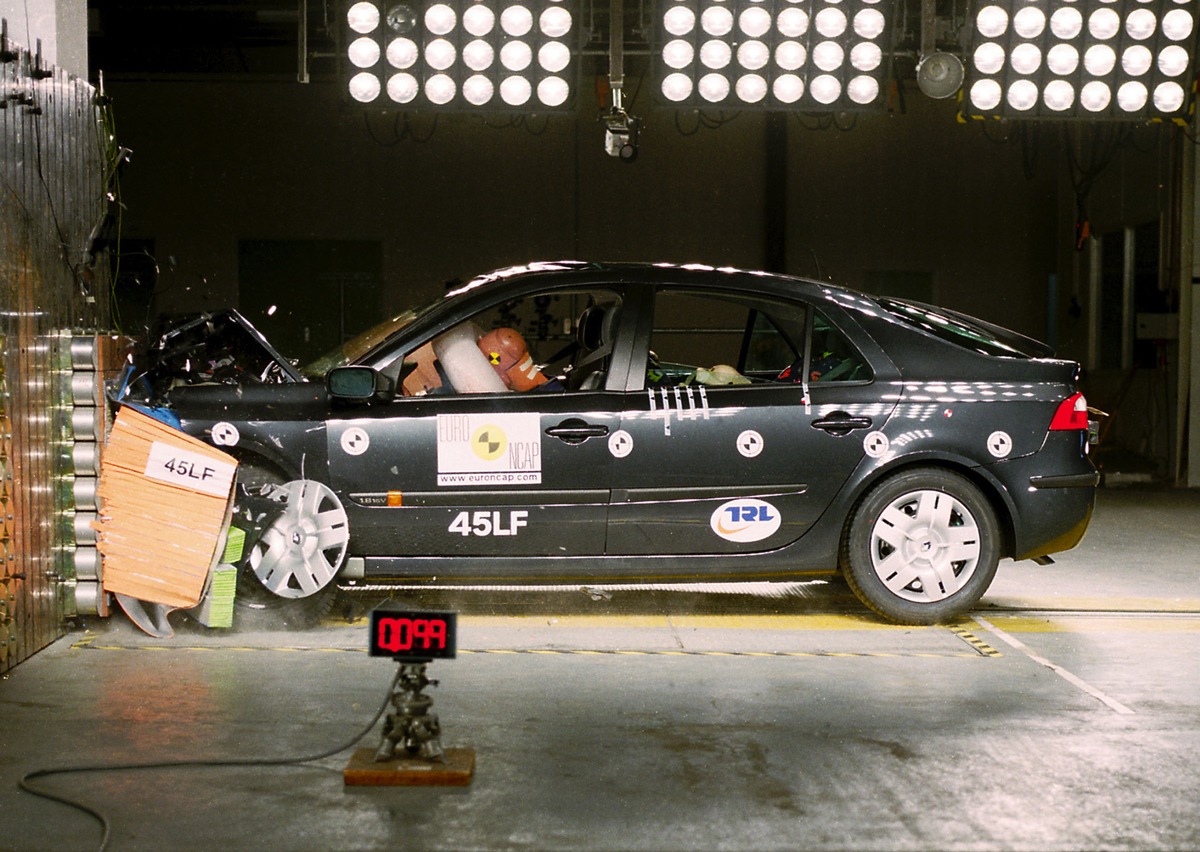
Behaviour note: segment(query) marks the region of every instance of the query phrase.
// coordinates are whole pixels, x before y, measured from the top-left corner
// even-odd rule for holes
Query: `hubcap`
[[[873,525],[870,544],[872,565],[877,576],[892,593],[906,600],[921,603],[938,601],[956,593],[967,583],[977,567],[981,550],[980,532],[973,516],[963,503],[947,493],[933,490],[922,490],[904,494],[890,502]]]
[[[250,566],[264,587],[276,595],[287,598],[302,598],[317,593],[332,580],[340,567],[346,552],[348,539],[347,515],[335,493],[322,483],[309,480],[298,480],[275,488],[270,498],[286,504],[280,515],[264,533],[250,554]]]

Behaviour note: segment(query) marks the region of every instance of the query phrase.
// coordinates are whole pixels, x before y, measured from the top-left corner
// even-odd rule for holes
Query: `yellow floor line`
[[[586,628],[594,629],[617,626],[625,628],[765,630],[810,631],[861,630],[907,631],[929,629],[925,628],[890,624],[865,615],[800,614],[794,615],[632,615],[616,614],[594,615],[512,615],[482,616],[461,614],[458,621],[460,627],[495,627],[518,628],[525,624],[535,625],[539,627]]]
[[[1184,617],[1170,615],[1155,617],[1140,615],[1097,615],[1070,613],[1057,613],[1043,616],[989,614],[987,619],[1011,633],[1148,633],[1187,634],[1200,633],[1200,618]]]

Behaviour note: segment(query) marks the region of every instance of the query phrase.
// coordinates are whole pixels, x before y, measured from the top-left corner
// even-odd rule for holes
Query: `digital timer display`
[[[369,645],[369,655],[417,660],[448,659],[456,657],[456,612],[419,612],[378,609],[371,613]]]

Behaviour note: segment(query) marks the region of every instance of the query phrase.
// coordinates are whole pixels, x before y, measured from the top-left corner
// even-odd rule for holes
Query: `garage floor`
[[[110,850],[223,849],[1196,849],[1200,839],[1200,492],[1106,489],[1086,541],[1051,567],[1006,563],[980,609],[956,627],[890,627],[870,617],[838,582],[785,588],[785,598],[697,592],[531,593],[460,592],[429,595],[413,602],[460,610],[460,657],[431,666],[445,746],[475,749],[474,783],[464,788],[345,787],[349,749],[305,763],[280,764],[348,745],[379,710],[396,666],[365,655],[366,623],[338,620],[304,633],[210,633],[181,621],[174,640],[151,640],[121,618],[87,625],[15,669],[0,684],[0,849],[96,849],[101,825],[86,814],[17,790],[22,774],[51,767],[262,759],[262,765],[120,769],[52,775],[34,782],[50,792],[83,801],[110,821]],[[361,744],[378,745],[378,726]]]

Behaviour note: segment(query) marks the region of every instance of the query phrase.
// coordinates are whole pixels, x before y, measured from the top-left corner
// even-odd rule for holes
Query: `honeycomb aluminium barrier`
[[[106,436],[111,430],[114,418],[105,391],[106,384],[116,379],[121,368],[122,339],[104,335],[82,335],[64,330],[57,337],[58,361],[57,379],[63,387],[60,397],[69,414],[65,419],[70,428],[62,441],[57,468],[60,514],[60,546],[55,550],[58,561],[55,571],[68,593],[64,604],[67,615],[109,615],[109,597],[103,591],[103,559],[97,547],[96,523],[99,509],[97,498],[99,477]]]
[[[61,328],[86,336],[108,328],[107,266],[91,252],[106,213],[111,141],[104,128],[103,111],[92,86],[55,68],[41,68],[29,50],[9,39],[7,52],[0,61],[0,186],[0,458],[0,601],[0,672],[4,672],[65,633],[65,619],[73,613],[74,539],[66,537],[65,519],[75,506],[66,499],[63,460],[75,443],[70,418],[74,408],[63,394],[63,358],[59,344],[70,345]]]

